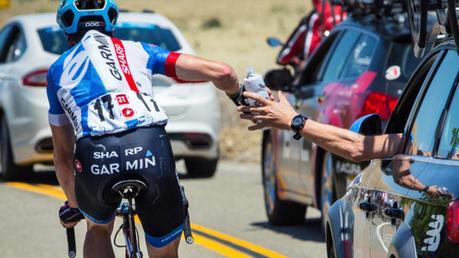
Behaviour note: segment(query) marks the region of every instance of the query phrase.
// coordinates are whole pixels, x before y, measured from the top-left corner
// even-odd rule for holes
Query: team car
[[[326,238],[328,257],[459,257],[459,175],[459,117],[456,112],[459,108],[459,57],[458,53],[459,39],[457,7],[456,0],[444,1],[426,1],[410,0],[407,4],[416,53],[419,57],[426,54],[410,79],[384,131],[387,134],[403,134],[403,143],[398,155],[389,158],[373,160],[367,168],[353,180],[344,196],[330,207],[326,220]],[[381,134],[381,121],[377,115],[368,115],[356,121],[352,127],[357,132],[365,134]]]
[[[347,129],[355,119],[370,113],[378,113],[386,122],[401,95],[409,77],[419,61],[414,57],[410,37],[407,15],[402,6],[395,6],[389,11],[385,9],[375,9],[371,2],[360,8],[350,8],[345,4],[341,9],[348,14],[346,20],[334,27],[308,60],[304,69],[298,72],[295,77],[289,79],[285,69],[268,72],[265,77],[268,87],[285,92],[290,102],[297,112],[317,121]],[[262,145],[262,168],[264,195],[267,216],[270,223],[275,225],[303,223],[308,205],[322,209],[322,214],[326,214],[329,206],[346,192],[346,187],[361,170],[360,165],[331,154],[306,139],[298,141],[292,138],[292,132],[273,129],[264,131]]]
[[[49,66],[68,48],[67,39],[56,23],[55,13],[19,16],[9,20],[0,32],[0,172],[4,179],[12,179],[30,174],[34,164],[52,165],[52,157],[53,147],[47,117],[48,105],[46,93],[46,77]],[[169,135],[176,159],[184,159],[188,174],[195,177],[210,177],[215,173],[219,156],[219,142],[220,120],[219,104],[215,89],[210,83],[181,83],[165,76],[155,75],[153,82],[154,98],[165,111],[169,119],[166,129]],[[147,10],[143,12],[122,12],[114,36],[124,40],[140,41],[157,45],[172,51],[190,54],[194,53],[189,43],[175,25],[162,15]]]

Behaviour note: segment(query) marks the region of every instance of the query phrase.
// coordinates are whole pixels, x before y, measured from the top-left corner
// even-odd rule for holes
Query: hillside
[[[268,36],[276,36],[284,40],[306,12],[308,6],[304,0],[153,0],[119,0],[118,2],[121,8],[132,10],[152,9],[164,15],[176,23],[196,50],[198,54],[210,59],[221,60],[235,67],[241,77],[244,76],[246,66],[253,66],[260,74],[275,66],[273,61],[279,49],[271,49],[266,45],[265,40]],[[244,161],[255,161],[259,160],[260,133],[248,132],[245,128],[247,124],[240,122],[232,104],[221,94],[222,114],[222,132],[221,149],[223,158]],[[53,0],[12,0],[11,9],[0,11],[0,25],[12,16],[20,14],[55,11],[58,2]]]

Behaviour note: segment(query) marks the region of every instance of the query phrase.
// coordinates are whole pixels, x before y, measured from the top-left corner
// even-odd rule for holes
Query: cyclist
[[[235,101],[239,96],[239,83],[237,75],[231,67],[223,63],[206,60],[195,56],[170,52],[157,46],[139,42],[123,41],[111,36],[118,17],[118,8],[114,0],[62,0],[57,12],[57,21],[67,36],[70,47],[49,69],[47,90],[50,107],[49,119],[54,145],[54,161],[58,180],[69,202],[60,209],[61,223],[66,227],[72,227],[77,223],[69,223],[69,218],[78,216],[80,211],[85,217],[88,225],[84,246],[84,257],[114,257],[110,239],[116,209],[120,200],[107,198],[107,187],[117,181],[127,178],[139,178],[147,182],[148,191],[136,200],[136,209],[145,232],[149,257],[176,257],[185,213],[171,149],[164,127],[167,121],[166,115],[151,97],[152,74],[161,74],[185,81],[212,81],[216,87],[229,95]]]

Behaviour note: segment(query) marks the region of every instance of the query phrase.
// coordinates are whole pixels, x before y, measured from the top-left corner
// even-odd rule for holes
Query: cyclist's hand
[[[71,228],[75,226],[80,220],[84,219],[84,217],[82,213],[81,213],[79,209],[70,207],[69,203],[66,201],[63,206],[60,207],[59,211],[59,215],[60,221],[63,226],[67,228]]]

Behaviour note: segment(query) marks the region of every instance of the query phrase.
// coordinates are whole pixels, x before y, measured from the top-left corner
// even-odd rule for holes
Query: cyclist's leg
[[[87,220],[87,231],[85,239],[83,253],[85,258],[114,258],[115,256],[111,242],[111,234],[113,230],[114,220],[106,224],[97,224],[88,219]]]
[[[87,222],[87,230],[83,253],[85,258],[114,257],[113,249],[111,245],[110,237],[113,227],[113,223],[115,216],[115,211],[119,204],[119,199],[109,203],[101,199],[102,191],[113,178],[114,175],[107,173],[102,173],[101,168],[105,168],[110,166],[110,164],[118,164],[120,159],[115,156],[102,159],[97,158],[97,153],[109,153],[119,150],[118,142],[111,137],[102,137],[97,139],[87,138],[80,139],[77,143],[75,154],[76,171],[75,184],[75,190],[78,204],[80,210],[86,218]]]
[[[161,248],[157,248],[149,244],[147,244],[148,253],[150,258],[163,258],[165,257],[170,258],[174,258],[178,257],[178,249],[180,241],[180,238],[178,238],[173,241],[167,245]]]
[[[184,220],[184,208],[182,196],[177,176],[175,172],[175,162],[167,135],[163,127],[140,128],[133,135],[123,140],[136,144],[139,151],[131,155],[127,156],[123,162],[133,164],[137,161],[144,160],[142,168],[132,171],[141,176],[146,182],[148,186],[148,191],[136,198],[136,209],[144,229],[150,257],[177,257],[177,250],[182,232],[182,227]]]

